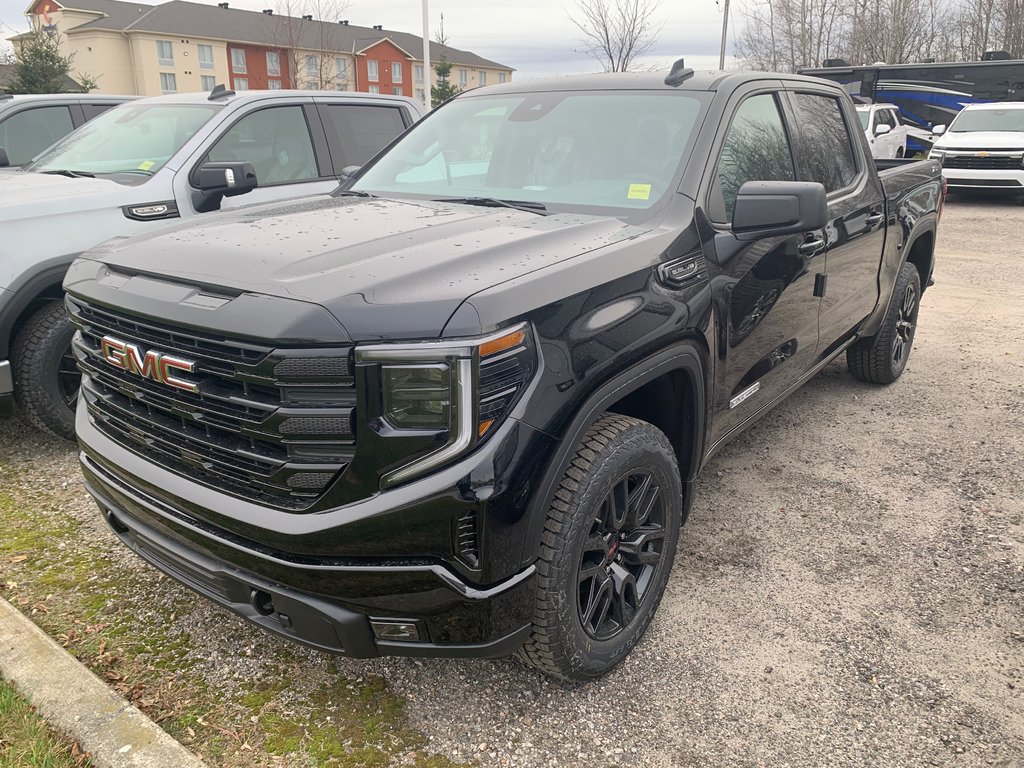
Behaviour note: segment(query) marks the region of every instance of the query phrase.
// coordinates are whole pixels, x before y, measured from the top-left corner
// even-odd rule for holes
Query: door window
[[[251,162],[255,169],[259,186],[315,180],[319,175],[311,138],[302,107],[296,105],[264,109],[249,114],[238,121],[220,138],[204,159],[215,162]]]
[[[51,106],[22,110],[12,115],[0,124],[0,146],[6,150],[11,166],[17,166],[25,164],[38,154],[73,130],[73,126],[69,110],[66,106]]]
[[[731,220],[738,191],[746,181],[796,180],[791,149],[775,97],[771,93],[749,97],[740,105],[729,128],[719,159],[709,201],[709,212],[713,220],[724,223]]]
[[[801,135],[797,155],[801,179],[823,183],[827,193],[842,189],[851,185],[857,177],[858,169],[850,136],[838,99],[828,96],[803,93],[793,94],[793,102]]]
[[[406,128],[400,108],[335,104],[321,107],[325,114],[325,126],[327,130],[332,154],[338,169],[353,165],[363,165],[394,138],[403,132]]]

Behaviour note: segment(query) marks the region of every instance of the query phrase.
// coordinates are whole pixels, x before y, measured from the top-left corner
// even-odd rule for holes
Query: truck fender
[[[24,316],[26,312],[41,295],[54,288],[62,295],[61,284],[69,266],[75,257],[71,256],[66,259],[64,263],[49,267],[33,275],[22,283],[13,285],[8,289],[13,297],[8,304],[0,305],[0,360],[7,359],[10,353],[10,345],[19,320]]]
[[[562,477],[571,462],[576,448],[586,431],[611,406],[633,391],[669,372],[682,371],[688,376],[693,394],[692,405],[694,418],[689,466],[680,468],[684,494],[684,510],[688,510],[694,480],[701,464],[707,416],[706,409],[706,368],[702,351],[694,343],[681,343],[667,347],[617,375],[602,385],[586,399],[562,434],[529,507],[529,519],[522,560],[523,567],[535,560],[549,507]]]
[[[910,232],[900,250],[898,258],[883,261],[880,269],[879,280],[880,289],[878,302],[872,312],[864,322],[858,334],[863,338],[873,336],[877,333],[891,301],[897,277],[903,265],[907,262],[917,243],[923,236],[930,235],[932,239],[932,252],[929,256],[928,275],[922,275],[922,291],[930,284],[931,274],[934,268],[934,250],[937,225],[935,217],[928,217],[920,220]]]

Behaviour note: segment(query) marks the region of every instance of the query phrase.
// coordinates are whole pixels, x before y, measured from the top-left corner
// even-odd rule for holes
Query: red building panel
[[[247,78],[249,90],[261,90],[270,88],[269,81],[279,81],[282,88],[292,88],[289,72],[289,57],[286,50],[232,43],[227,46],[228,62],[232,88],[237,78]],[[277,53],[280,66],[280,75],[270,75],[268,71],[267,52]],[[245,71],[240,71],[235,65],[233,50],[240,50],[245,52]]]
[[[401,87],[401,95],[413,96],[412,63],[407,53],[387,39],[383,39],[364,49],[356,57],[356,78],[355,89],[367,93],[372,85],[377,85],[381,94],[392,94],[395,87]],[[401,82],[394,82],[392,75],[392,64],[400,64]],[[376,82],[369,78],[370,61],[376,61],[378,76]]]

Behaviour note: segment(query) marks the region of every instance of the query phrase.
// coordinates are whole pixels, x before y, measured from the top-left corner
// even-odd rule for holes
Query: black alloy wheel
[[[627,473],[611,490],[600,505],[583,548],[578,571],[578,614],[585,633],[598,640],[610,640],[633,621],[661,564],[665,537],[665,511],[660,486],[649,471]]]
[[[903,297],[900,303],[893,338],[893,347],[892,352],[893,362],[896,367],[904,365],[912,347],[919,305],[916,287],[913,283],[908,283],[905,288]]]

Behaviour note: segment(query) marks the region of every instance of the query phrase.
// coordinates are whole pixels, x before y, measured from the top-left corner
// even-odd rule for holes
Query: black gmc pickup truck
[[[930,281],[943,189],[937,161],[891,161],[876,169],[850,99],[835,85],[812,78],[758,73],[694,73],[678,63],[669,75],[603,75],[475,89],[433,111],[329,197],[258,206],[103,246],[75,261],[65,281],[83,382],[76,422],[86,483],[114,532],[140,556],[188,586],[266,628],[318,648],[350,655],[499,656],[517,652],[542,671],[566,679],[589,679],[614,667],[643,635],[662,596],[699,472],[718,448],[844,352],[852,376],[884,385],[900,377],[912,348],[921,294]]]

